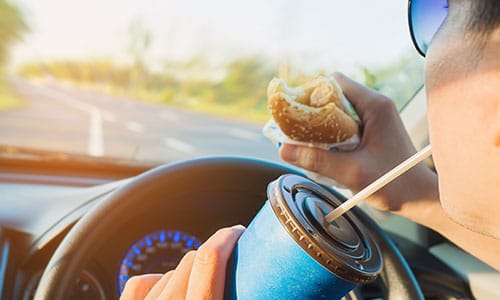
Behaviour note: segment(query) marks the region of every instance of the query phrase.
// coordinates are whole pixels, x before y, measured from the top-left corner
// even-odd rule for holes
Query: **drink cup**
[[[358,285],[374,281],[381,270],[382,261],[379,249],[364,227],[353,213],[348,212],[331,223],[325,222],[324,217],[341,203],[334,195],[314,182],[297,175],[283,175],[268,186],[268,199],[239,240],[229,261],[226,278],[225,299],[340,299]]]

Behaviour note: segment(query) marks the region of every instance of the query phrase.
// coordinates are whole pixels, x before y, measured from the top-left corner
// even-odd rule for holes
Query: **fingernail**
[[[281,149],[280,153],[283,160],[290,162],[294,162],[298,159],[297,158],[298,147],[291,145],[284,145]]]
[[[246,229],[246,227],[240,224],[238,225],[232,226],[233,229],[244,230]]]

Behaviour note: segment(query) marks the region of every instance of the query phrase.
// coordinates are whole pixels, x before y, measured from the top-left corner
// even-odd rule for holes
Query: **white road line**
[[[170,111],[164,111],[160,114],[160,118],[164,119],[165,120],[174,122],[178,120],[179,120],[179,116],[177,114]]]
[[[129,130],[138,133],[142,133],[143,131],[143,125],[137,122],[133,121],[129,121],[125,122],[125,127]]]
[[[70,97],[66,94],[53,89],[47,87],[39,86],[38,91],[43,93],[52,99],[63,103],[67,105],[82,111],[89,113],[90,117],[89,126],[89,131],[88,154],[92,156],[103,156],[104,154],[103,140],[102,127],[103,129],[102,120],[102,113],[100,109],[95,106]]]
[[[251,131],[239,128],[232,128],[227,131],[228,134],[238,138],[245,139],[253,141],[257,141],[261,139],[261,135]]]
[[[174,138],[165,138],[164,140],[164,144],[168,147],[177,151],[189,154],[191,154],[195,152],[195,148],[191,145]]]

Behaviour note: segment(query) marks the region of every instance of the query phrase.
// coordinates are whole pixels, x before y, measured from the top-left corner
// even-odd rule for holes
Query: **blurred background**
[[[55,153],[76,154],[141,161],[165,162],[207,155],[245,155],[277,160],[276,149],[261,135],[261,127],[271,117],[266,108],[266,84],[275,76],[286,79],[292,84],[300,84],[317,75],[340,71],[392,98],[401,109],[423,85],[423,63],[412,47],[406,20],[406,1],[261,0],[245,1],[215,0],[211,1],[191,0],[88,0],[79,2],[59,0],[0,0],[0,150],[13,155],[21,149],[50,151]]]

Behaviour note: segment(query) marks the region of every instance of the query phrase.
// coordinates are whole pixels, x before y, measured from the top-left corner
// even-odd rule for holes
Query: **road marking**
[[[90,118],[89,123],[89,131],[88,154],[92,156],[104,156],[103,140],[102,127],[103,129],[102,120],[102,113],[100,109],[95,106],[76,99],[72,98],[65,93],[60,92],[54,89],[42,86],[38,86],[38,91],[46,94],[49,98],[63,103],[76,109],[89,113]]]
[[[163,111],[160,115],[161,118],[165,120],[174,122],[178,120],[179,120],[179,116],[177,114],[170,111]]]
[[[125,127],[129,130],[138,133],[142,133],[143,131],[143,125],[137,122],[132,121],[129,121],[125,122]]]
[[[253,141],[258,141],[261,139],[261,135],[251,131],[239,128],[232,128],[227,131],[228,134],[233,136],[239,138],[245,139]]]
[[[173,149],[179,152],[188,153],[186,154],[191,154],[195,152],[195,148],[191,145],[174,138],[165,138],[164,140],[164,144],[168,147]]]

